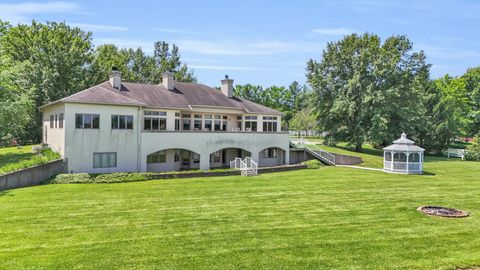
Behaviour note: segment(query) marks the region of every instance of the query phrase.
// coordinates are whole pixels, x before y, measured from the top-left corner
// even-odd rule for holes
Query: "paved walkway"
[[[384,171],[383,169],[379,168],[362,167],[361,166],[345,165],[335,165],[338,167],[345,167],[359,169],[367,170],[380,171]]]

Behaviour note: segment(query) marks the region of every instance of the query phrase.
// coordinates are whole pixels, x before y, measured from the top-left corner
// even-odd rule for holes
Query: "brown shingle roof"
[[[154,108],[172,108],[189,110],[193,106],[199,106],[218,107],[244,110],[248,113],[281,114],[281,112],[244,99],[235,97],[229,98],[224,95],[220,90],[200,84],[175,82],[175,89],[172,91],[167,90],[162,84],[157,85],[123,82],[120,90],[114,89],[108,81],[75,94],[43,106],[41,108],[61,102],[108,104],[139,106]]]

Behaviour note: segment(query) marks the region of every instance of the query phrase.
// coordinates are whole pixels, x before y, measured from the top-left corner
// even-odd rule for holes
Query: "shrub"
[[[466,150],[465,158],[468,160],[476,161],[480,161],[480,134],[478,134],[474,139],[471,145],[468,146]]]
[[[308,160],[308,161],[302,163],[306,165],[308,169],[319,169],[321,166],[321,162],[319,160],[313,159],[312,160]]]
[[[145,173],[109,173],[107,174],[101,174],[95,177],[93,181],[95,183],[115,183],[124,182],[143,181],[152,179],[151,174]]]
[[[48,183],[55,184],[61,184],[80,183],[92,183],[93,181],[92,177],[89,174],[85,173],[79,173],[77,174],[60,174],[58,175],[52,180]]]

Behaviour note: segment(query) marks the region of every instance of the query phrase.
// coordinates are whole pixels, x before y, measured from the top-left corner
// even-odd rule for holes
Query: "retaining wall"
[[[362,163],[362,159],[361,157],[346,155],[334,153],[331,154],[335,155],[335,164],[338,165],[357,165]]]
[[[55,175],[67,172],[67,159],[58,159],[45,164],[32,167],[16,171],[2,175],[0,175],[0,190],[12,189],[17,188],[39,185],[43,181],[48,179]]]

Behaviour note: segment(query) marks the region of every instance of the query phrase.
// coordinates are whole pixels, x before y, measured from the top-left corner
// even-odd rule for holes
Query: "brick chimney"
[[[233,96],[233,79],[229,79],[227,74],[226,76],[225,74],[225,79],[221,80],[221,90],[224,95],[229,98],[232,98]]]
[[[121,83],[122,85],[121,78],[121,73],[116,67],[112,67],[111,75],[110,76],[109,81],[112,87],[119,90],[121,89]]]
[[[164,73],[162,77],[162,83],[164,87],[168,90],[174,90],[175,85],[174,74],[174,73],[168,71]]]

